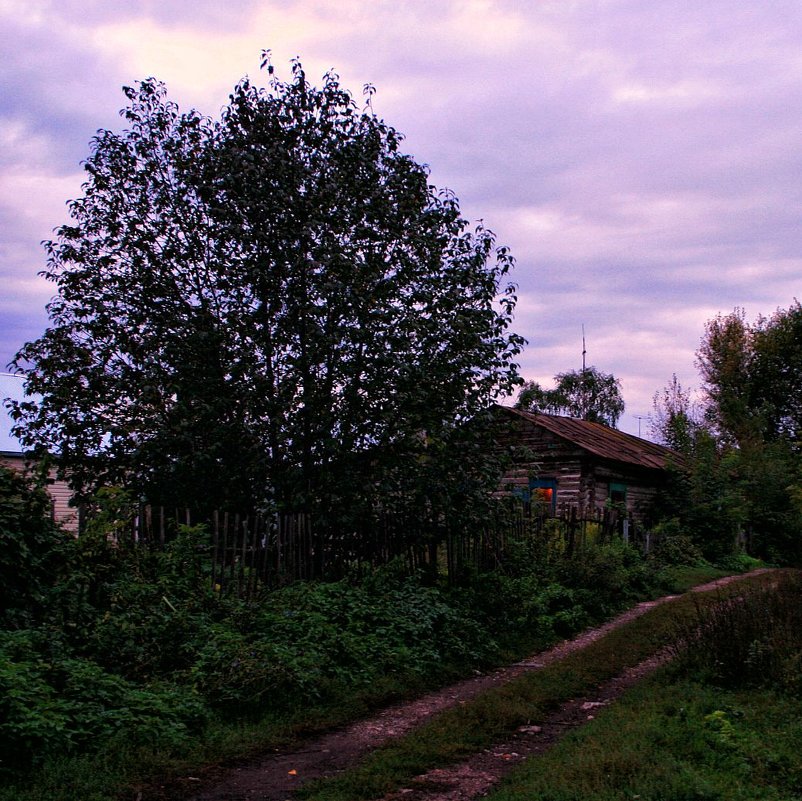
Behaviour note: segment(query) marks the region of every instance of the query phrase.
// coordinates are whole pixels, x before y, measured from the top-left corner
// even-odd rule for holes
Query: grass
[[[489,796],[489,801],[625,801],[789,801],[802,798],[802,720],[799,715],[799,698],[765,689],[725,690],[678,677],[669,670],[661,672],[627,693],[617,704],[599,714],[593,722],[571,733],[544,756],[524,763]]]
[[[701,585],[716,579],[731,575],[733,571],[725,570],[707,565],[678,566],[664,567],[659,576],[659,587],[667,593],[680,594],[685,592],[696,586]]]
[[[662,646],[673,641],[678,623],[690,623],[697,614],[697,605],[713,604],[724,595],[743,591],[743,581],[704,596],[683,597],[657,607],[578,652],[537,672],[524,675],[465,704],[445,711],[409,734],[375,751],[361,764],[333,778],[310,784],[300,794],[309,801],[368,801],[400,788],[416,776],[430,769],[462,759],[488,746],[527,723],[535,723],[563,701],[581,694],[651,655]],[[744,582],[761,583],[764,577],[744,578]]]

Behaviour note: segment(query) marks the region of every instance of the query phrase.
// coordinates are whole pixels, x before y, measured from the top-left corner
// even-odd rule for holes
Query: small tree
[[[555,375],[555,389],[544,389],[536,381],[528,382],[521,388],[515,407],[529,411],[567,415],[615,427],[625,407],[621,391],[620,381],[612,375],[602,372],[593,366],[580,371],[571,371]]]
[[[421,484],[421,474],[440,458],[453,487],[465,486],[466,462],[453,459],[455,443],[476,429],[462,425],[517,385],[516,359],[524,340],[508,330],[516,300],[514,286],[505,281],[514,259],[482,225],[470,231],[454,196],[430,186],[427,169],[400,151],[402,136],[367,108],[361,111],[331,72],[316,89],[296,61],[288,84],[273,77],[268,91],[242,80],[218,123],[178,109],[152,78],[124,91],[130,104],[122,113],[130,127],[120,134],[103,131],[93,140],[83,197],[69,204],[72,220],[48,246],[47,278],[57,286],[46,334],[21,348],[13,364],[40,399],[12,406],[18,436],[26,447],[57,452],[60,466],[80,493],[106,483],[122,483],[155,502],[221,506],[274,505],[284,509],[347,506],[350,499],[381,498],[386,506]]]
[[[705,413],[707,422],[723,441],[737,444],[757,435],[754,405],[752,401],[750,376],[752,356],[752,332],[746,320],[744,310],[736,308],[730,315],[718,315],[707,323],[697,356],[697,364],[702,380],[707,402]]]
[[[698,434],[703,425],[702,418],[703,414],[692,399],[690,391],[683,388],[674,373],[671,382],[660,392],[656,392],[653,397],[653,414],[650,420],[651,432],[656,441],[685,455],[691,455]]]

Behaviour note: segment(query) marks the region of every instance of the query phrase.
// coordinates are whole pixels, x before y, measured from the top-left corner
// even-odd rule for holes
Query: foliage
[[[802,416],[799,399],[802,394],[802,306],[796,301],[787,309],[778,309],[771,318],[759,317],[753,325],[748,322],[742,309],[736,309],[728,315],[720,315],[708,322],[697,356],[697,362],[708,399],[707,418],[724,443],[742,445],[758,440],[772,442],[783,440],[793,444],[796,449],[802,433]]]
[[[85,164],[84,196],[70,203],[71,220],[48,245],[47,277],[59,293],[49,305],[50,328],[19,351],[12,366],[25,374],[27,391],[38,398],[10,406],[24,446],[59,453],[61,468],[83,495],[102,485],[123,484],[154,502],[240,508],[270,505],[328,509],[330,514],[419,494],[434,474],[454,488],[468,486],[473,461],[454,457],[460,437],[475,443],[477,429],[462,425],[517,384],[515,359],[524,341],[508,330],[516,300],[514,286],[505,282],[514,259],[482,225],[471,232],[454,196],[430,186],[427,169],[400,151],[402,135],[374,115],[369,103],[361,112],[331,71],[316,89],[296,60],[289,83],[272,77],[268,91],[241,80],[218,122],[180,111],[152,78],[126,90],[125,131],[100,131]]]
[[[745,687],[750,686],[773,687],[792,693],[802,693],[802,576],[797,572],[781,574],[773,585],[752,588],[738,597],[726,599],[711,607],[700,608],[697,619],[688,624],[680,633],[677,650],[682,669],[727,687]]]
[[[0,631],[0,748],[12,798],[100,798],[95,763],[109,765],[103,786],[126,783],[150,773],[181,770],[221,757],[221,736],[229,742],[227,753],[242,752],[245,732],[263,748],[286,742],[295,720],[307,727],[333,725],[401,694],[499,663],[503,656],[520,658],[536,645],[543,647],[607,613],[645,589],[643,562],[626,546],[586,544],[582,558],[572,562],[562,550],[529,538],[516,544],[502,572],[469,576],[457,587],[432,584],[432,576],[408,575],[406,566],[396,562],[368,575],[332,583],[300,583],[269,593],[255,603],[219,595],[211,585],[207,531],[183,527],[164,550],[132,545],[125,525],[131,501],[126,493],[111,489],[100,495],[92,525],[80,538],[45,539],[38,555],[47,562],[57,553],[61,567],[45,585],[41,615],[24,629]],[[515,698],[504,704],[504,714],[521,715]],[[617,660],[630,651],[619,644],[612,647]],[[570,693],[572,687],[561,682],[561,692]],[[649,638],[663,629],[650,627]]]
[[[190,734],[197,731],[206,714],[201,702],[191,691],[169,685],[137,686],[116,675],[107,672],[90,660],[70,658],[53,649],[43,632],[0,632],[0,751],[3,755],[0,773],[19,771],[47,757],[107,746],[109,739],[116,738],[129,744],[147,744],[167,748],[180,746]]]
[[[611,374],[605,373],[592,366],[580,371],[569,371],[555,376],[556,386],[552,389],[544,389],[535,381],[528,382],[521,388],[516,403],[516,407],[527,411],[566,415],[604,424],[614,428],[625,407],[621,392],[620,381]]]
[[[671,467],[668,481],[656,501],[654,515],[666,524],[673,520],[701,551],[705,558],[717,562],[746,548],[750,555],[778,563],[797,563],[802,556],[802,520],[794,494],[802,475],[802,463],[790,444],[784,441],[749,441],[738,447],[724,445],[706,428],[701,426],[695,430],[690,446],[681,463]]]
[[[46,605],[48,591],[61,569],[61,555],[68,542],[68,536],[51,521],[50,500],[43,486],[21,472],[0,466],[0,624],[4,627],[22,627],[41,617]]]
[[[753,435],[755,410],[751,403],[749,373],[750,368],[752,332],[745,318],[745,310],[737,308],[728,315],[718,315],[706,323],[705,330],[697,355],[697,364],[707,399],[705,414],[708,423],[724,443],[739,443]]]
[[[549,712],[569,700],[593,693],[601,683],[642,662],[673,639],[676,618],[693,619],[693,601],[682,597],[656,607],[559,660],[527,673],[457,706],[445,710],[407,734],[396,738],[374,751],[359,764],[333,777],[306,785],[300,795],[310,801],[354,801],[383,798],[402,787],[409,787],[414,778],[436,767],[460,761],[499,742],[509,742],[522,725],[541,720]],[[715,603],[715,596],[705,594],[706,603]]]
[[[271,708],[292,707],[303,699],[331,697],[333,693],[365,688],[398,670],[428,678],[455,664],[484,665],[497,658],[497,644],[473,618],[471,611],[448,602],[439,589],[423,586],[417,578],[395,576],[392,569],[381,571],[360,585],[345,581],[327,584],[303,583],[273,593],[232,631],[230,624],[211,627],[191,671],[194,682],[213,705],[235,711],[268,704]]]
[[[697,437],[703,425],[699,408],[692,400],[691,392],[683,388],[675,373],[670,383],[660,392],[656,392],[653,398],[653,414],[650,420],[651,433],[655,440],[685,456],[691,455]]]
[[[651,532],[654,544],[649,553],[649,558],[660,565],[685,565],[689,566],[701,564],[704,559],[702,552],[682,525],[678,518],[672,518],[663,520],[654,526]]]

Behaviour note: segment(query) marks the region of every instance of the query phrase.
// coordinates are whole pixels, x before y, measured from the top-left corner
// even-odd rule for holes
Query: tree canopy
[[[401,151],[402,135],[375,115],[369,102],[360,110],[332,71],[314,88],[297,60],[288,83],[276,78],[266,56],[270,88],[259,88],[246,79],[237,84],[219,121],[179,110],[154,78],[126,90],[125,131],[100,131],[92,142],[82,197],[69,203],[71,219],[48,244],[46,277],[58,291],[48,307],[50,325],[40,339],[23,345],[11,366],[25,375],[27,390],[41,399],[13,405],[17,433],[26,447],[54,452],[77,491],[88,492],[105,483],[124,483],[155,502],[308,507],[363,487],[388,499],[467,431],[463,424],[518,383],[516,357],[525,341],[509,329],[517,296],[507,277],[514,259],[481,224],[471,230],[454,195],[429,184],[428,169]]]
[[[537,412],[566,415],[615,427],[625,407],[621,391],[620,381],[611,374],[605,373],[592,366],[582,370],[565,372],[555,376],[555,388],[546,390],[536,381],[527,382],[521,389],[516,402],[516,408]]]
[[[797,300],[787,310],[779,309],[769,318],[761,316],[752,324],[748,322],[742,309],[736,309],[728,315],[719,315],[708,323],[696,357],[708,403],[707,416],[710,423],[725,441],[740,445],[752,440],[785,441],[798,444],[802,435],[802,318],[802,307]]]
[[[650,419],[651,432],[656,441],[683,454],[688,454],[692,451],[696,437],[702,425],[702,413],[692,399],[692,392],[684,388],[674,373],[671,382],[661,391],[656,392],[653,397],[653,414]]]
[[[653,430],[663,442],[684,453],[686,470],[679,471],[669,514],[682,521],[709,557],[716,558],[745,543],[750,553],[781,562],[797,562],[802,554],[802,453],[799,446],[802,429],[802,309],[796,300],[788,309],[778,309],[770,318],[760,316],[751,324],[742,309],[708,320],[696,358],[702,382],[701,404],[691,403],[691,393],[681,387],[675,376],[671,384],[655,396]]]

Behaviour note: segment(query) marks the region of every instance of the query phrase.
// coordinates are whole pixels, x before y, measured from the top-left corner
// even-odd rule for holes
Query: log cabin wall
[[[621,460],[601,457],[579,444],[537,423],[545,417],[506,412],[501,417],[495,440],[512,457],[512,463],[503,476],[502,493],[512,492],[528,497],[535,484],[555,482],[555,508],[565,505],[590,510],[603,508],[610,502],[619,502],[634,516],[642,519],[661,484],[665,481],[665,470],[653,465],[655,456],[668,459],[670,452],[651,443],[593,424],[592,434],[603,440],[602,445],[614,454],[618,439],[625,440]],[[567,420],[567,432],[584,422],[548,415],[549,426],[559,428],[561,420]],[[643,448],[647,466],[634,463],[639,448]]]

